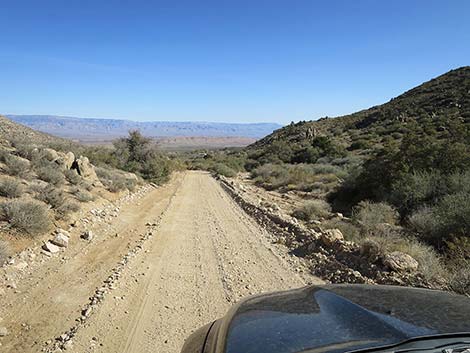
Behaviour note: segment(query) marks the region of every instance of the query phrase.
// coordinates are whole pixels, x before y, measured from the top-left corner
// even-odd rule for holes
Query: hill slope
[[[381,141],[394,133],[402,134],[410,124],[428,124],[436,131],[444,131],[447,125],[451,124],[453,120],[460,120],[468,124],[470,120],[470,65],[449,72],[408,91],[387,103],[349,115],[335,118],[322,118],[317,121],[301,122],[285,127],[262,139],[250,146],[250,150],[257,150],[276,141],[281,141],[300,148],[308,144],[313,137],[320,135],[325,135],[333,138],[345,147],[349,147],[355,141],[363,139],[376,143]]]
[[[66,142],[64,139],[54,136],[42,132],[36,131],[28,127],[10,120],[5,117],[0,115],[0,139],[5,140],[26,141],[32,144],[39,144],[64,143]]]

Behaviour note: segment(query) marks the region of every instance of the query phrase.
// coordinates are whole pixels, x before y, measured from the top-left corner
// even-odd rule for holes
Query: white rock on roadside
[[[62,247],[67,247],[69,243],[69,237],[66,235],[62,233],[57,233],[51,241],[51,243],[57,246]]]
[[[0,326],[0,337],[2,337],[7,336],[9,332],[8,331],[6,327]]]
[[[42,247],[45,250],[51,253],[56,253],[60,251],[60,248],[52,243],[48,241],[47,242],[46,241]]]

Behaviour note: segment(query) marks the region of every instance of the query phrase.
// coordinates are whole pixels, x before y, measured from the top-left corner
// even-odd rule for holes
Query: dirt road
[[[73,352],[179,352],[186,336],[198,327],[223,315],[230,305],[245,296],[262,292],[299,287],[309,283],[321,283],[318,279],[300,270],[282,247],[272,244],[273,239],[238,207],[209,174],[198,172],[189,172],[179,176],[163,188],[151,192],[138,202],[124,209],[99,243],[92,244],[84,251],[79,249],[64,263],[57,258],[17,289],[25,294],[27,301],[17,294],[6,297],[11,301],[3,320],[11,325],[13,334],[3,338],[1,352],[39,352],[44,346],[44,342],[58,336],[74,324],[88,298],[109,274],[110,270],[138,237],[149,231],[149,222],[152,227],[152,236],[143,243],[141,251],[127,263],[119,279],[105,299],[78,330],[66,351]]]

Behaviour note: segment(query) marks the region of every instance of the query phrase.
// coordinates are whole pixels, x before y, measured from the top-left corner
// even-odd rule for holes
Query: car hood
[[[326,285],[324,286],[313,286],[291,291],[274,293],[248,298],[236,306],[223,318],[216,323],[207,339],[205,352],[243,353],[266,352],[274,353],[301,352],[342,352],[399,343],[416,337],[440,335],[470,332],[470,298],[439,291],[389,286],[345,285]]]

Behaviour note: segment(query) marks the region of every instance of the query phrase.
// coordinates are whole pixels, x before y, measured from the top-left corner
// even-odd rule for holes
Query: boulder
[[[70,238],[70,233],[67,231],[61,228],[58,228],[55,230],[55,234],[62,234],[69,238]]]
[[[62,170],[66,170],[71,169],[75,160],[75,155],[71,152],[67,152],[69,153],[61,153],[59,157],[55,160],[55,164],[56,163],[60,166]]]
[[[57,233],[51,241],[51,243],[60,247],[68,247],[69,242],[69,238],[66,234],[62,233]]]
[[[54,161],[58,159],[59,157],[59,156],[58,152],[50,148],[45,148],[43,151],[44,155],[44,159],[45,158],[50,161]]]
[[[98,186],[102,186],[101,182],[100,182],[93,165],[90,163],[88,158],[83,156],[80,156],[79,158],[75,160],[73,164],[73,168],[77,170],[78,174],[82,176],[85,179],[89,181]]]
[[[343,235],[339,229],[329,229],[324,231],[320,234],[320,238],[323,243],[327,246],[330,246],[339,241],[345,240],[344,239]]]
[[[60,251],[60,248],[56,245],[49,241],[46,241],[42,247],[45,250],[50,253],[56,253]]]
[[[384,264],[393,271],[398,272],[405,272],[416,271],[418,268],[418,262],[414,258],[407,254],[397,251],[391,253],[386,255],[384,260]]]
[[[2,326],[0,326],[0,337],[3,337],[8,335],[9,333],[7,328]]]
[[[377,261],[381,254],[380,251],[380,247],[378,243],[374,240],[372,239],[367,239],[361,244],[360,251],[362,257],[366,258],[369,262],[373,263]]]

